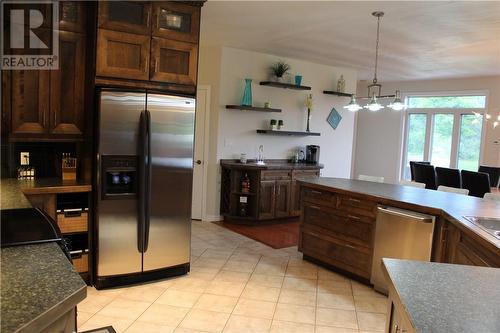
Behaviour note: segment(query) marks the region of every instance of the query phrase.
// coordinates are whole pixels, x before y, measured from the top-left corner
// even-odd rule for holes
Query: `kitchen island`
[[[488,233],[480,227],[464,218],[466,216],[500,217],[500,203],[469,196],[405,186],[346,179],[321,177],[297,180],[301,185],[301,206],[302,210],[299,249],[304,254],[304,258],[320,263],[349,274],[365,282],[370,279],[377,205],[390,206],[436,216],[436,220],[432,246],[431,261],[483,266],[500,267],[500,240]]]
[[[389,287],[388,317],[386,323],[386,332],[424,333],[428,332],[439,333],[466,333],[470,332],[493,333],[500,332],[500,290],[498,286],[500,282],[500,270],[491,268],[456,265],[392,259],[383,259],[383,267]]]
[[[38,332],[72,332],[76,329],[75,318],[76,305],[86,297],[86,284],[75,270],[60,248],[55,242],[39,244],[2,248],[1,253],[2,268],[1,273],[1,333],[24,332],[29,333]]]

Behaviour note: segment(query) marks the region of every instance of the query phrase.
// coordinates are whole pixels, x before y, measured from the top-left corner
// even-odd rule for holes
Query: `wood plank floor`
[[[233,224],[221,221],[222,222],[214,222],[223,227],[240,234],[269,246],[275,249],[279,249],[298,245],[299,229],[299,221],[265,225],[243,225]]]

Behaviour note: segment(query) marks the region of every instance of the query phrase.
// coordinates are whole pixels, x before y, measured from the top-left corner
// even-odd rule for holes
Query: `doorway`
[[[193,180],[192,209],[192,219],[205,221],[206,212],[207,180],[207,170],[209,143],[210,86],[206,85],[199,85],[197,91],[196,104],[195,127],[194,153]]]

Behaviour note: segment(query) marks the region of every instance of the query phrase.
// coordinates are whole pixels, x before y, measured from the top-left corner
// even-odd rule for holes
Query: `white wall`
[[[399,180],[402,155],[403,125],[403,113],[385,109],[378,112],[358,112],[354,169],[354,176],[365,174],[385,177],[386,182],[397,183]],[[455,91],[484,90],[488,92],[488,111],[495,120],[500,114],[500,76],[439,80],[392,82],[383,83],[383,93],[393,93],[396,89],[400,89],[402,93]],[[481,164],[495,166],[500,166],[500,125],[494,130],[492,126],[493,119],[486,123],[486,133]],[[358,85],[357,90],[360,95],[366,95],[366,81],[361,81]]]
[[[313,87],[311,91],[300,91],[261,86],[257,83],[268,79],[268,67],[274,62],[282,58],[277,56],[225,47],[201,47],[200,52],[200,61],[199,84],[207,84],[212,86],[210,149],[208,194],[212,198],[208,200],[207,214],[215,218],[219,213],[220,183],[219,158],[239,158],[241,153],[247,153],[249,158],[255,158],[259,145],[263,145],[265,159],[280,159],[289,158],[297,147],[304,147],[309,144],[316,144],[321,146],[320,162],[326,165],[321,174],[325,176],[350,178],[351,170],[355,116],[341,107],[347,103],[348,99],[330,95],[324,95],[321,91],[333,89],[339,76],[343,74],[346,81],[346,92],[353,92],[356,88],[356,70],[328,66],[292,59],[285,59],[292,67],[291,73],[300,73],[303,77],[302,84]],[[270,119],[283,119],[286,130],[304,131],[306,127],[306,112],[304,104],[307,93],[313,93],[314,104],[310,127],[312,131],[321,133],[321,137],[285,137],[257,134],[256,129],[267,128]],[[261,106],[269,100],[271,107],[283,109],[283,113],[271,113],[231,110],[224,108],[228,104],[240,104],[243,93],[245,78],[252,78],[253,106]],[[325,120],[334,106],[342,116],[342,120],[335,131]]]

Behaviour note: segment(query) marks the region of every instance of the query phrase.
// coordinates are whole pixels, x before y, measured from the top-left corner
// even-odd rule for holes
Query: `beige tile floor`
[[[135,286],[98,291],[89,286],[87,298],[78,305],[78,326],[80,331],[111,325],[119,332],[136,333],[200,333],[204,332],[243,333],[247,332],[292,333],[364,333],[384,331],[387,299],[370,288],[303,260],[296,247],[276,250],[211,223],[192,222],[192,260],[191,271],[188,275]]]

